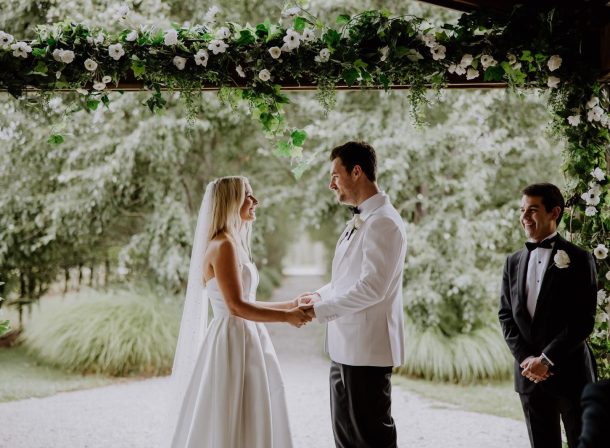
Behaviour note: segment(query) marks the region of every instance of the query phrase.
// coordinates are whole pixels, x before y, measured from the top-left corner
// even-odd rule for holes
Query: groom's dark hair
[[[360,167],[368,179],[372,182],[376,182],[376,173],[377,167],[376,154],[374,149],[369,143],[354,141],[350,141],[332,149],[330,157],[331,163],[334,159],[339,158],[349,174],[351,173],[356,165],[360,166]]]
[[[536,183],[538,184],[533,184],[526,187],[522,190],[522,195],[533,197],[542,197],[542,202],[547,212],[551,212],[553,208],[560,207],[560,213],[556,220],[557,225],[559,225],[565,208],[565,200],[558,187],[550,183]]]

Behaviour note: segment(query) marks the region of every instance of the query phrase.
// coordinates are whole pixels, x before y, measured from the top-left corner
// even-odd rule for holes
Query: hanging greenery
[[[18,41],[11,35],[0,31],[0,88],[19,98],[27,88],[35,88],[47,93],[63,89],[76,90],[82,94],[82,106],[91,110],[110,103],[109,87],[134,83],[152,91],[146,104],[152,112],[164,107],[163,89],[181,91],[188,105],[193,103],[193,94],[203,88],[217,88],[222,99],[230,103],[242,100],[248,101],[253,117],[259,120],[265,132],[277,139],[277,155],[290,157],[296,177],[302,174],[310,158],[302,151],[307,135],[303,130],[290,128],[284,120],[283,106],[290,101],[281,89],[291,86],[317,86],[319,100],[327,109],[333,106],[336,86],[389,89],[394,86],[408,86],[413,115],[418,118],[418,108],[426,99],[426,89],[441,89],[450,82],[501,82],[516,92],[523,88],[545,91],[554,118],[553,129],[567,140],[564,162],[569,210],[564,222],[571,238],[595,255],[599,272],[598,319],[592,341],[602,376],[610,376],[608,325],[610,278],[607,251],[610,221],[610,201],[607,188],[610,99],[606,87],[598,84],[598,47],[586,38],[596,15],[586,4],[579,9],[574,6],[544,10],[519,6],[509,13],[476,12],[463,15],[457,23],[436,28],[420,18],[411,16],[394,17],[383,11],[367,11],[354,16],[340,15],[331,27],[299,7],[285,9],[283,23],[267,21],[256,26],[217,22],[218,8],[209,9],[204,24],[162,30],[146,26],[129,26],[129,7],[121,8],[116,18],[126,25],[122,32],[112,34],[98,27],[68,22],[38,27],[33,41]],[[55,133],[48,142],[61,143],[64,137]]]

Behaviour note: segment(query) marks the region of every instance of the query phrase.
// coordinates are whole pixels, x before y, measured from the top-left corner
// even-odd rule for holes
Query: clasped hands
[[[299,328],[312,320],[315,316],[314,303],[321,299],[317,293],[307,292],[301,294],[293,300],[293,307],[289,312],[289,323]]]
[[[534,383],[538,383],[547,379],[553,374],[549,369],[549,367],[541,362],[542,356],[537,357],[529,356],[519,365],[523,370],[521,374],[525,377],[534,382]]]

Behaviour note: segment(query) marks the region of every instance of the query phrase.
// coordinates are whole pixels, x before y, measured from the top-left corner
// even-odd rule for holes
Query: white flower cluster
[[[449,73],[454,73],[458,75],[462,75],[466,74],[466,79],[471,80],[477,78],[479,75],[479,71],[472,67],[471,66],[474,59],[471,54],[464,54],[461,59],[459,64],[453,64],[449,65],[448,69]]]
[[[589,185],[590,189],[585,193],[582,194],[581,197],[586,203],[585,216],[593,216],[597,214],[597,210],[596,206],[601,202],[602,186],[598,182],[604,181],[606,174],[600,167],[596,167],[590,174],[594,179]]]
[[[434,60],[443,60],[446,56],[446,47],[438,43],[434,34],[420,34],[419,37],[422,42],[428,47],[430,48],[430,51]]]
[[[103,33],[101,32],[99,32],[95,38],[92,36],[88,36],[87,38],[87,42],[91,45],[99,45],[103,43],[105,38]]]
[[[52,54],[53,57],[56,61],[61,62],[67,64],[72,63],[75,57],[75,53],[72,50],[55,49]]]

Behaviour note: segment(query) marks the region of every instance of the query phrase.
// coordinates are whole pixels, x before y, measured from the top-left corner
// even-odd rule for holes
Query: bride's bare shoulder
[[[222,233],[215,237],[211,240],[208,246],[208,255],[214,258],[218,256],[224,256],[222,257],[233,255],[236,253],[236,246],[234,241],[228,234]]]

